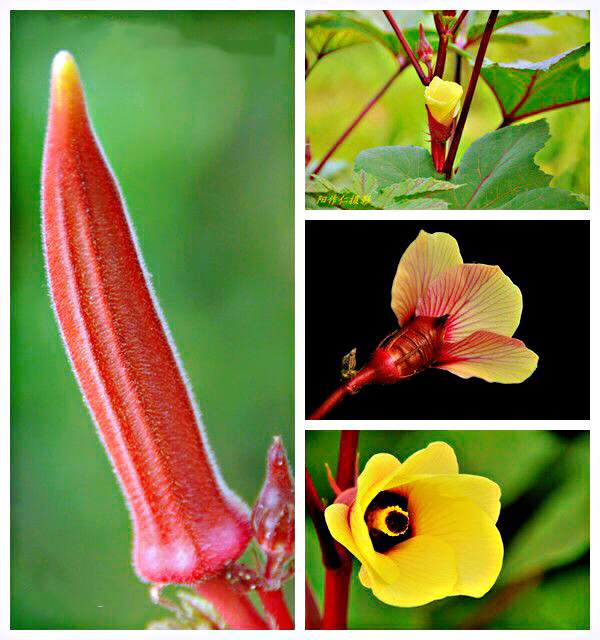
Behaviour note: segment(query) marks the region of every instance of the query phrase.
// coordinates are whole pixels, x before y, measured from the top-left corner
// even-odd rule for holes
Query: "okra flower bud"
[[[425,89],[425,103],[428,110],[432,117],[440,124],[446,127],[450,126],[460,110],[460,102],[463,92],[461,85],[450,81],[444,81],[436,75]]]
[[[276,436],[268,452],[266,478],[252,513],[252,522],[256,539],[267,556],[267,563],[265,573],[267,579],[277,580],[286,563],[291,557],[294,551],[294,491],[293,482],[284,448],[280,438]]]
[[[101,438],[118,477],[130,511],[134,533],[134,566],[141,579],[156,583],[192,583],[217,574],[241,555],[252,537],[247,508],[224,484],[209,448],[198,411],[149,280],[120,190],[96,139],[87,113],[83,91],[75,61],[68,52],[60,52],[53,61],[49,112],[43,164],[42,193],[44,248],[49,287],[60,329],[74,371]]]

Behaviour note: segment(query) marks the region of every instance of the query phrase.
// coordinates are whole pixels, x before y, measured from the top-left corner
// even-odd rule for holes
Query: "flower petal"
[[[419,300],[425,293],[430,283],[446,270],[454,266],[462,264],[462,260],[457,242],[451,235],[441,232],[430,234],[421,230],[417,237],[406,250],[399,263],[392,287],[392,301],[391,305],[400,325],[405,324],[414,313]]]
[[[387,453],[379,453],[372,456],[368,461],[358,478],[357,487],[357,495],[356,499],[364,517],[364,512],[376,494],[380,492],[384,487],[389,477],[401,468],[401,462],[394,456]]]
[[[522,296],[518,287],[503,273],[499,267],[479,264],[463,264],[446,271],[431,284],[423,298],[418,303],[416,313],[420,316],[438,317],[448,315],[445,338],[449,342],[456,342],[479,330],[489,331],[511,337],[515,331],[520,321],[522,309]]]
[[[452,547],[442,539],[430,536],[418,535],[405,541],[386,554],[396,565],[399,577],[396,581],[390,582],[382,580],[367,568],[359,574],[362,584],[371,588],[375,596],[384,602],[393,606],[406,607],[420,606],[452,594],[457,579],[456,564]]]
[[[409,479],[411,476],[427,474],[458,474],[458,464],[456,456],[451,446],[444,442],[433,442],[423,449],[417,451],[404,461],[398,471],[388,479],[386,486],[379,490],[389,489],[393,489]]]
[[[350,527],[348,517],[349,507],[344,504],[336,503],[327,507],[324,512],[326,523],[333,538],[342,545],[364,564],[364,557],[355,542]]]
[[[493,586],[501,570],[503,557],[503,544],[499,532],[491,518],[471,500],[463,499],[450,500],[435,488],[424,481],[415,481],[409,489],[409,501],[414,529],[418,537],[422,535],[437,537],[451,546],[455,553],[458,578],[452,594],[481,597]]]
[[[527,348],[522,341],[487,331],[477,331],[456,343],[446,343],[435,367],[449,371],[463,378],[478,377],[490,382],[511,383],[519,383],[530,377],[537,367],[538,357],[535,353]]]
[[[421,489],[427,488],[450,502],[456,499],[466,499],[470,500],[486,513],[493,522],[497,521],[500,510],[500,504],[501,490],[498,484],[491,480],[481,476],[465,474],[441,475],[423,477],[410,481],[405,488],[410,495],[413,487],[418,483]]]

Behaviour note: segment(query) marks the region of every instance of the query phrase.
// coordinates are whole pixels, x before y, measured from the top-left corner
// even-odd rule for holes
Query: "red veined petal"
[[[529,377],[537,367],[538,357],[534,352],[528,349],[520,340],[486,331],[478,331],[456,343],[447,343],[435,367],[450,371],[463,378],[478,377],[490,382],[513,383],[520,383]]]
[[[430,234],[422,230],[417,237],[408,247],[400,260],[393,283],[391,297],[391,306],[401,326],[413,316],[419,300],[427,290],[431,282],[449,268],[463,263],[457,242],[453,237],[446,233],[439,232]]]
[[[522,297],[519,288],[503,273],[499,267],[480,264],[463,264],[446,271],[430,285],[417,307],[417,315],[434,317],[449,316],[446,326],[445,341],[456,342],[479,330],[492,332],[511,337],[519,324],[522,310]]]

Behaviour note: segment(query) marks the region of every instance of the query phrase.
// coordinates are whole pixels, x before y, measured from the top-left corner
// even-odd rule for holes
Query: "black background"
[[[431,369],[391,386],[367,386],[354,396],[345,398],[326,418],[333,419],[589,419],[590,401],[589,366],[589,222],[580,221],[307,221],[306,229],[306,417],[340,384],[341,357],[357,346],[358,367],[363,365],[379,342],[399,326],[390,306],[391,286],[400,257],[422,228],[428,232],[445,231],[456,238],[464,261],[498,265],[522,291],[524,312],[514,336],[540,356],[537,370],[522,384],[488,383],[477,378],[463,379],[446,371]]]

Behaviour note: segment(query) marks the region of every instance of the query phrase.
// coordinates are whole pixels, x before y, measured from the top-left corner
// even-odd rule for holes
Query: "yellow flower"
[[[460,100],[463,94],[463,90],[460,84],[449,81],[445,81],[435,76],[430,83],[425,89],[425,102],[431,115],[436,121],[445,126],[449,125],[457,114],[460,108]]]
[[[376,597],[388,604],[403,607],[420,606],[451,595],[483,596],[494,584],[501,569],[503,558],[503,543],[496,525],[500,509],[500,487],[487,478],[459,473],[457,460],[453,448],[443,442],[435,442],[413,454],[402,463],[395,456],[385,453],[376,454],[368,461],[358,479],[355,498],[346,492],[340,496],[340,502],[330,505],[324,513],[331,535],[361,562],[359,578],[363,586],[371,589]]]

